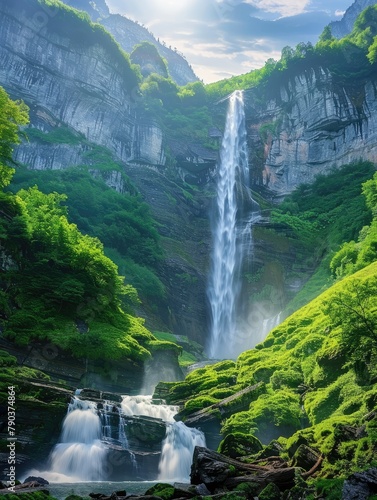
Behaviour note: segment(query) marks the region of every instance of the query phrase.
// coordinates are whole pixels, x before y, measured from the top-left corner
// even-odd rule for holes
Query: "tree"
[[[13,163],[12,156],[14,145],[20,143],[19,134],[19,127],[28,123],[28,107],[21,101],[12,101],[4,89],[0,86],[0,188],[3,188],[10,183],[14,170],[10,165]]]
[[[356,279],[351,280],[325,304],[325,313],[330,318],[332,326],[341,328],[341,343],[344,351],[348,353],[355,359],[363,358],[368,349],[377,347],[377,276],[371,276],[370,278],[363,281]]]
[[[334,40],[334,38],[331,31],[330,25],[327,25],[319,37],[319,42],[328,42]]]

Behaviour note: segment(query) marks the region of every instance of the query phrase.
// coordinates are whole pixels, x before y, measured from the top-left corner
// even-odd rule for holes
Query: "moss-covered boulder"
[[[254,455],[261,451],[263,447],[259,440],[255,436],[239,433],[232,434],[228,434],[225,438],[220,444],[218,450],[221,453],[231,458],[236,458],[245,456],[250,455]]]

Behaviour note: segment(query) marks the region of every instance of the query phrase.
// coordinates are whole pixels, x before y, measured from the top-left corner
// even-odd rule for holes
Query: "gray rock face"
[[[75,8],[86,11],[94,21],[98,22],[104,26],[114,37],[125,51],[130,53],[134,46],[144,41],[147,41],[155,45],[160,55],[166,59],[168,64],[169,72],[173,80],[179,85],[182,85],[199,80],[191,67],[183,56],[155,38],[151,32],[143,26],[123,16],[119,15],[110,14],[107,6],[104,1],[96,2],[90,2],[87,0],[64,0],[65,3]]]
[[[356,473],[350,476],[344,483],[342,494],[342,500],[367,500],[371,495],[377,491],[377,468],[372,468],[360,473]]]
[[[354,23],[358,15],[366,8],[375,4],[375,0],[356,0],[346,11],[343,17],[340,21],[335,21],[330,23],[331,33],[332,31],[333,36],[339,39],[347,35],[352,31]]]
[[[162,133],[155,123],[139,123],[134,107],[134,100],[129,82],[122,72],[122,69],[107,48],[98,44],[77,44],[72,35],[60,36],[51,30],[49,23],[56,20],[52,13],[46,15],[34,1],[26,7],[18,6],[2,0],[0,4],[0,12],[2,20],[0,27],[0,82],[10,94],[16,98],[22,98],[30,106],[33,116],[38,116],[38,127],[48,129],[55,123],[64,123],[90,141],[108,147],[122,162],[143,160],[158,165],[165,160],[162,147]],[[80,154],[80,150],[62,151],[64,146],[55,146],[49,154],[43,151],[32,160],[35,168],[61,168],[64,162],[76,163]],[[28,162],[31,158],[26,144],[18,154],[17,160]],[[30,22],[30,18],[38,18],[39,14],[46,17],[46,23],[39,30],[37,24]]]
[[[293,78],[286,84],[281,86],[277,94],[257,111],[258,118],[252,117],[250,108],[248,112],[249,126],[249,140],[251,149],[261,147],[254,129],[263,124],[270,124],[274,132],[270,133],[268,139],[264,145],[263,184],[279,195],[284,195],[303,183],[311,183],[317,175],[360,159],[377,162],[377,81],[369,81],[360,85],[356,92],[352,94],[345,88],[334,84],[331,74],[327,69],[311,69]]]

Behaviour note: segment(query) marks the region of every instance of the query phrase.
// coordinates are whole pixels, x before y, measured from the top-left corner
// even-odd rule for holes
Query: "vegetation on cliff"
[[[139,300],[135,289],[119,276],[117,267],[104,253],[102,244],[99,239],[81,233],[75,224],[69,223],[67,208],[63,204],[67,196],[53,192],[46,195],[35,187],[27,189],[22,189],[16,194],[0,192],[0,215],[2,264],[0,298],[1,324],[4,336],[21,345],[25,345],[34,340],[49,341],[79,357],[114,359],[125,357],[137,360],[144,360],[161,347],[181,351],[176,345],[158,341],[143,325],[143,320],[134,316],[132,307]],[[2,147],[2,185],[9,183],[13,172],[11,165],[12,145],[18,141],[17,127],[27,122],[27,113],[23,103],[13,103],[1,89],[1,108],[3,119],[0,130]],[[146,223],[139,222],[148,215],[142,204],[132,213],[132,202],[126,199],[123,217],[148,232]]]
[[[243,456],[243,461],[255,460],[256,454],[243,452],[248,439],[253,443],[256,437],[265,445],[276,439],[285,459],[294,460],[300,445],[308,446],[323,457],[322,469],[316,476],[322,478],[321,488],[325,488],[323,479],[339,477],[377,465],[376,441],[377,411],[376,381],[377,374],[377,267],[375,251],[377,214],[376,209],[377,175],[363,184],[363,191],[373,216],[372,222],[363,228],[357,243],[345,244],[332,260],[332,269],[338,280],[326,291],[289,317],[269,334],[265,341],[240,355],[236,362],[226,361],[197,370],[189,374],[184,381],[170,386],[168,398],[172,402],[184,402],[186,406],[181,418],[187,419],[201,408],[220,422],[224,441],[219,448],[224,452],[230,439],[235,443],[231,450],[232,455]],[[227,418],[221,416],[223,412],[215,412],[216,404],[229,395],[260,382],[264,388],[248,408],[235,412]],[[342,234],[341,227],[334,226],[332,234]],[[314,189],[308,197],[313,196]]]
[[[334,77],[334,82],[341,84],[347,84],[351,87],[355,80],[372,76],[375,72],[375,64],[377,60],[377,6],[370,6],[359,15],[351,34],[339,40],[333,37],[329,27],[325,28],[316,45],[301,42],[294,48],[288,46],[282,49],[280,60],[269,59],[263,68],[252,71],[243,75],[237,76],[207,85],[206,90],[211,100],[217,100],[222,98],[236,90],[256,88],[260,99],[267,90],[279,88],[292,76],[311,68],[327,68]]]

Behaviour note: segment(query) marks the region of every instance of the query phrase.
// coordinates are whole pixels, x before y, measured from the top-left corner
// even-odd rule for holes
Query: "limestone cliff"
[[[267,98],[261,106],[254,91],[247,94],[249,137],[250,152],[253,162],[257,165],[255,182],[266,186],[279,196],[286,194],[302,183],[311,183],[317,175],[360,159],[377,162],[377,79],[355,81],[350,85],[342,85],[334,79],[329,69],[319,67],[307,69],[287,78],[268,92]]]
[[[122,193],[127,189],[123,177],[124,173],[132,179],[151,208],[158,223],[166,254],[160,270],[160,275],[168,291],[167,302],[158,313],[140,311],[148,320],[148,327],[159,329],[172,328],[176,333],[200,340],[206,321],[205,278],[210,237],[208,220],[201,202],[196,202],[193,195],[168,179],[165,152],[165,136],[156,122],[138,114],[139,93],[126,72],[128,66],[102,32],[102,40],[82,34],[82,25],[68,31],[66,20],[59,11],[47,8],[36,1],[20,0],[17,5],[0,0],[0,83],[14,99],[23,99],[30,108],[31,127],[26,130],[27,139],[15,150],[14,160],[36,170],[56,170],[85,164],[94,177],[102,177],[106,184]],[[98,145],[108,150],[118,164],[118,170],[105,170],[97,167]],[[187,232],[180,231],[185,225]]]
[[[353,4],[347,9],[344,15],[341,20],[332,22],[330,24],[331,31],[333,36],[337,38],[341,38],[347,35],[352,31],[354,23],[358,15],[366,8],[377,3],[373,0],[355,0]]]
[[[122,161],[137,161],[146,158],[154,164],[164,163],[164,157],[161,132],[155,123],[140,122],[134,111],[135,98],[133,94],[135,87],[125,73],[118,55],[100,43],[77,43],[73,34],[64,33],[64,28],[58,33],[55,29],[60,13],[53,9],[42,8],[37,2],[21,2],[17,5],[1,0],[0,5],[1,18],[0,29],[0,83],[13,97],[23,99],[30,107],[38,127],[44,131],[63,123],[84,136],[87,140],[107,147]],[[49,155],[37,155],[39,164],[29,166],[37,168],[51,168],[49,164],[43,165],[40,159]],[[24,160],[26,153],[21,148],[18,154],[20,160]],[[56,156],[54,149],[49,156]]]
[[[169,73],[174,81],[179,85],[182,85],[199,80],[192,68],[184,57],[174,49],[156,39],[150,31],[143,26],[123,16],[110,13],[105,1],[95,2],[91,2],[87,0],[64,0],[64,3],[81,10],[85,11],[89,14],[93,21],[101,23],[114,37],[125,51],[130,53],[136,45],[142,42],[147,41],[153,44],[157,49],[161,56],[165,58],[168,65]]]

